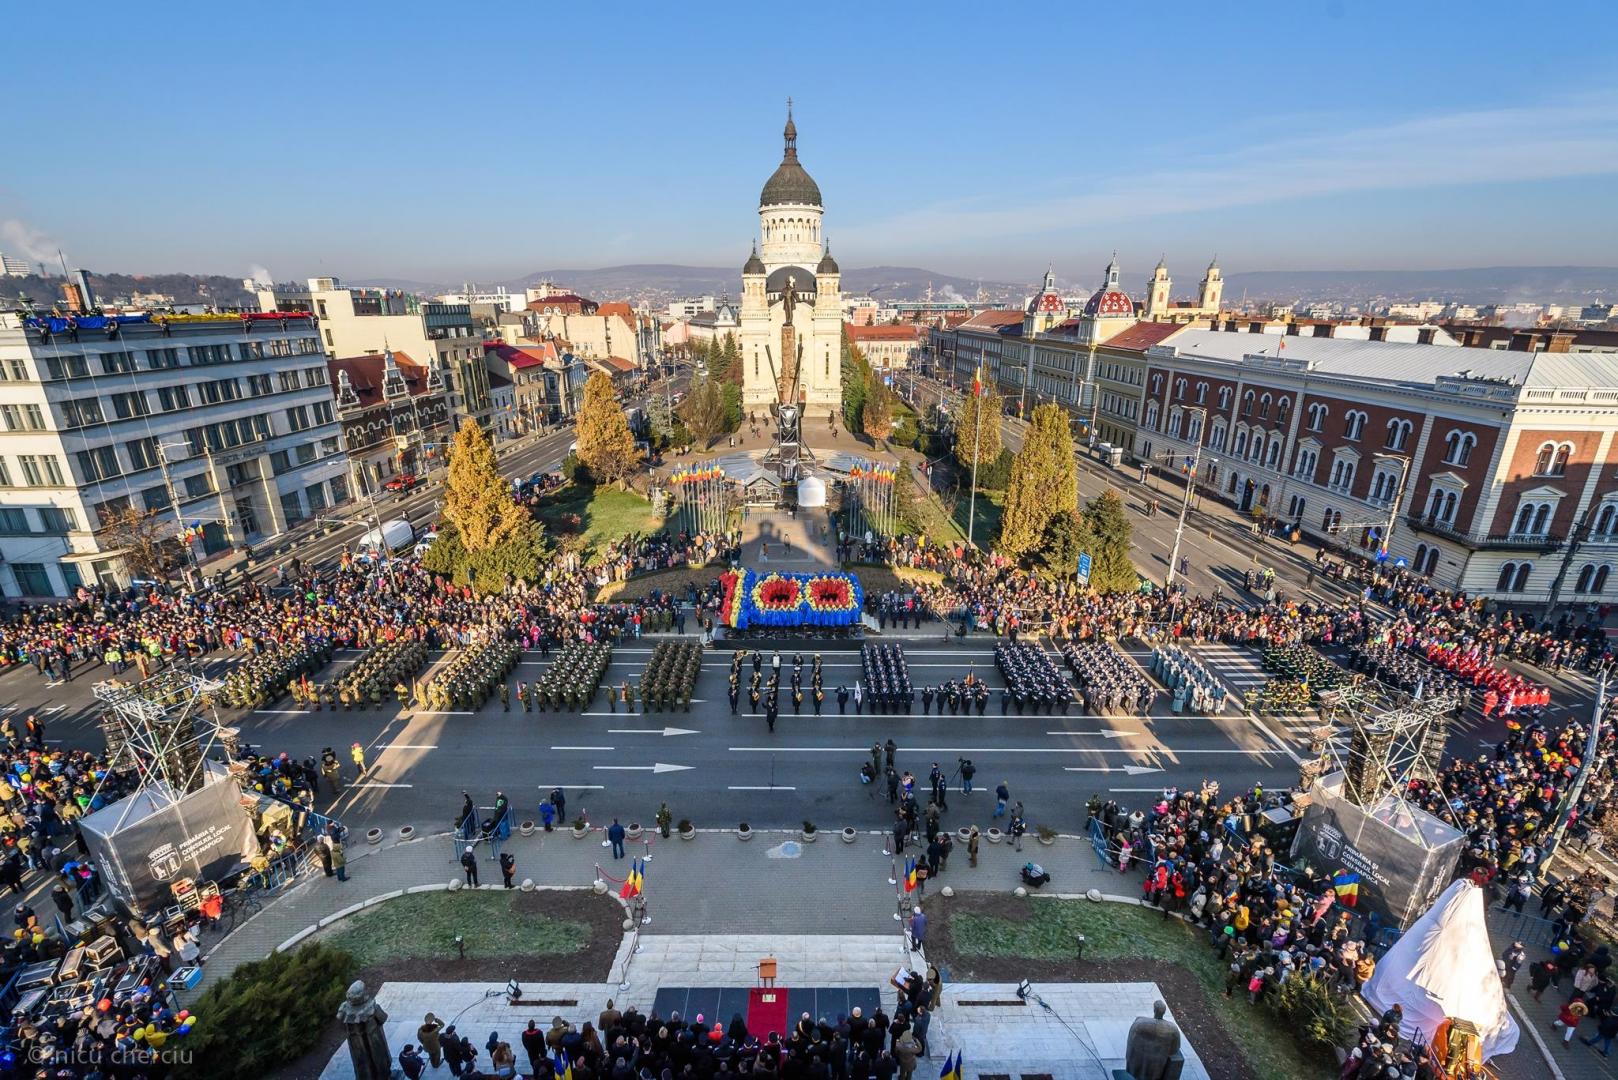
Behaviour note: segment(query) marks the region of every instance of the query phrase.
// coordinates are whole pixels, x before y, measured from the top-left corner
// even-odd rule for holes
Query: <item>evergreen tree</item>
[[[869,388],[861,413],[861,422],[864,433],[878,441],[886,440],[893,431],[894,409],[893,395],[887,387],[878,382]]]
[[[447,575],[460,584],[474,584],[480,592],[498,592],[511,579],[538,580],[547,553],[543,529],[527,510],[512,498],[509,482],[500,475],[493,448],[480,425],[467,419],[455,435],[450,448],[442,524],[439,535],[422,562],[429,570]]]
[[[1058,404],[1047,404],[1037,408],[1022,449],[1014,459],[1000,526],[1001,530],[997,548],[1007,555],[1018,559],[1039,547],[1049,523],[1057,513],[1076,510],[1075,471],[1066,413]]]
[[[742,354],[733,332],[727,331],[722,349],[723,369],[722,375],[725,381],[732,383],[739,387],[743,384],[744,376]]]
[[[848,341],[845,330],[842,335],[841,356],[841,374],[843,417],[844,427],[851,432],[863,431],[861,417],[871,380],[871,371],[863,351]]]
[[[713,439],[726,430],[727,413],[723,390],[718,382],[710,377],[696,382],[691,388],[686,398],[679,407],[679,415],[692,435],[704,449],[711,445]]]
[[[1086,505],[1084,518],[1093,539],[1090,585],[1099,594],[1132,591],[1138,588],[1138,575],[1131,560],[1132,530],[1122,499],[1116,491],[1109,488]]]
[[[595,372],[587,381],[582,402],[576,420],[578,456],[598,482],[617,482],[621,487],[624,481],[640,464],[641,456],[610,378],[605,373]]]
[[[985,385],[983,396],[974,396],[970,392],[963,398],[956,422],[955,460],[969,474],[975,462],[979,466],[992,462],[999,457],[1002,448],[1000,424],[1002,398],[991,386]]]
[[[1070,577],[1076,573],[1078,559],[1081,553],[1092,552],[1095,541],[1083,516],[1075,510],[1069,509],[1055,515],[1046,527],[1037,555],[1037,561],[1050,577]]]

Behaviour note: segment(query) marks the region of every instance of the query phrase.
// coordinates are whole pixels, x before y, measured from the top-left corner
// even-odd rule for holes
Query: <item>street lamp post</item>
[[[173,483],[166,452],[169,447],[182,447],[186,445],[175,443],[171,444],[159,443],[156,448],[161,472],[177,528],[184,531],[184,522],[176,490]],[[189,562],[193,569],[199,566],[192,541],[188,540],[183,545]]]
[[[1200,465],[1202,447],[1201,438],[1203,425],[1198,423],[1198,435],[1179,514],[1165,582],[1165,588],[1171,588],[1176,576],[1183,533],[1191,500],[1193,488]],[[1188,410],[1188,417],[1192,414],[1200,414],[1205,418],[1206,410],[1200,409]]]

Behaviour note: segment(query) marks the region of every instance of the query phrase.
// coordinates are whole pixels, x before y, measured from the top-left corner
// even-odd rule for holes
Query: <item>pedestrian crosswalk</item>
[[[1249,696],[1270,681],[1271,675],[1263,669],[1259,654],[1243,647],[1220,643],[1195,644],[1191,650],[1235,698],[1245,705]]]

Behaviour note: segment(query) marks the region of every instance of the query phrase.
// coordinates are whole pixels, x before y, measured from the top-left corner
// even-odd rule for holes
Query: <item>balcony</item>
[[[1517,533],[1501,533],[1479,538],[1471,535],[1451,523],[1421,514],[1408,514],[1404,520],[1408,526],[1417,532],[1450,540],[1475,550],[1518,551],[1548,554],[1562,549],[1566,543],[1566,536],[1548,534],[1536,535]]]

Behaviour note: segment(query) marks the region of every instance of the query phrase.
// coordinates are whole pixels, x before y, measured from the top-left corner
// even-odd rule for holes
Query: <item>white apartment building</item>
[[[459,305],[487,305],[505,313],[522,310],[526,306],[527,298],[523,292],[511,293],[503,286],[498,286],[491,290],[479,290],[475,285],[464,286],[461,291],[441,294],[435,298],[441,303]]]
[[[257,292],[261,312],[306,311],[315,314],[324,351],[333,360],[397,350],[436,366],[448,395],[454,423],[469,415],[488,428],[492,406],[486,370],[482,362],[482,333],[473,321],[468,304],[425,302],[413,294],[377,289],[343,287],[335,277],[309,278],[307,289],[280,285]]]
[[[668,306],[668,314],[671,319],[688,319],[699,314],[714,312],[719,302],[714,295],[676,299],[670,302]]]
[[[20,258],[10,255],[0,253],[0,276],[13,276],[17,277],[26,276],[33,272],[33,265],[25,258]]]
[[[193,550],[198,557],[278,535],[294,522],[349,499],[346,461],[336,423],[327,369],[314,320],[306,316],[133,316],[31,319],[0,313],[0,591],[7,597],[66,596],[91,581],[125,584],[129,576],[105,527],[126,506],[150,512],[165,522],[201,523],[203,536]]]

